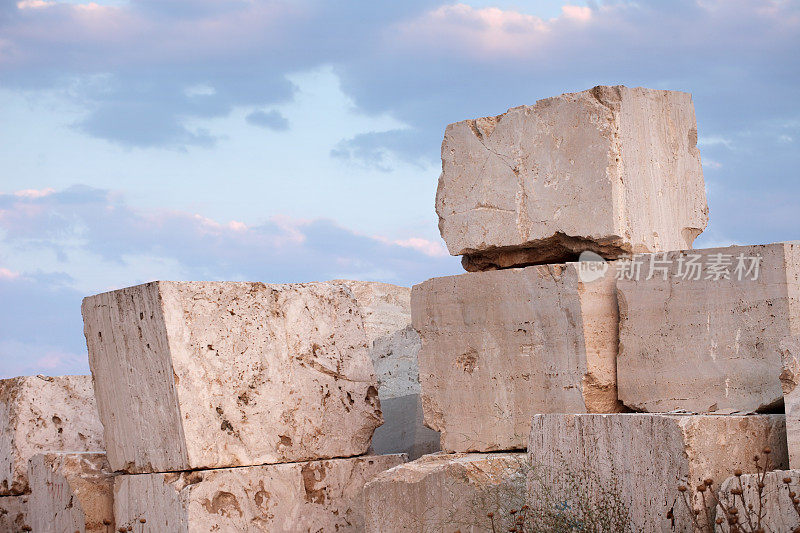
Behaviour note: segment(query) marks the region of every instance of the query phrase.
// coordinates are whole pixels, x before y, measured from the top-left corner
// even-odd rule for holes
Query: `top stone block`
[[[447,127],[442,147],[442,171],[435,200],[440,232],[452,255],[463,255],[462,263],[467,271],[474,271],[575,260],[581,251],[590,250],[610,259],[627,252],[652,252],[687,249],[708,224],[708,211],[697,139],[696,121],[691,97],[688,93],[637,88],[599,86],[589,90],[541,100],[534,105],[513,108],[502,115],[458,122]]]
[[[155,282],[85,298],[82,311],[99,412],[104,428],[111,470],[138,473],[255,465],[360,455],[367,451],[373,431],[382,421],[376,381],[368,352],[363,319],[349,288],[329,283],[267,285],[260,283],[190,282]]]

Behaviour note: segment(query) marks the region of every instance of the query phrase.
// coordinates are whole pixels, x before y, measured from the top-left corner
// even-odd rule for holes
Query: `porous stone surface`
[[[29,459],[35,454],[52,451],[104,451],[103,433],[93,393],[91,375],[53,376],[29,376],[0,380],[0,495],[22,494],[29,490],[27,471]]]
[[[364,531],[363,486],[379,473],[402,463],[406,458],[401,455],[365,456],[351,458],[175,473],[120,475],[116,478],[114,494],[115,513],[119,527],[140,527],[144,518],[147,531],[166,531],[177,533],[233,532],[237,531],[304,532],[334,531],[347,532]]]
[[[383,422],[361,314],[350,291],[340,285],[325,283],[274,285],[232,282],[155,282],[85,298],[82,309],[100,416],[104,423],[109,463],[114,471],[155,472],[238,466],[359,455],[367,451],[374,429]]]
[[[800,389],[796,388],[800,380],[800,336],[790,336],[781,341],[780,348],[782,363],[782,370],[780,377],[785,407],[789,461],[790,467],[795,469],[800,468]]]
[[[379,395],[381,400],[420,393],[417,360],[417,356],[421,343],[418,334],[411,327],[410,296],[411,288],[384,283],[347,280],[335,280],[334,283],[342,284],[351,290],[364,319],[364,326],[378,384]]]
[[[621,408],[617,400],[615,383],[618,319],[614,279],[610,268],[595,281],[581,282],[578,263],[563,265],[536,266],[435,278],[415,286],[412,291],[412,320],[423,341],[419,357],[422,400],[426,425],[442,433],[441,448],[447,452],[494,451],[526,449],[532,414],[554,412],[615,412]]]
[[[621,279],[618,283],[620,318],[620,345],[616,368],[620,401],[634,410],[652,412],[683,411],[697,413],[723,413],[779,410],[783,399],[779,377],[781,370],[780,342],[787,336],[800,333],[800,243],[789,242],[764,245],[691,250],[641,256],[629,264],[628,272],[641,268],[639,279]],[[758,261],[758,275],[748,270]],[[651,264],[657,269],[648,280]]]
[[[62,453],[37,454],[31,460],[29,466],[29,476],[32,492],[29,502],[29,514],[33,531],[93,532],[104,533],[115,531],[113,501],[113,477],[104,453]]]
[[[678,486],[696,487],[711,478],[715,484],[713,490],[738,468],[746,473],[757,471],[753,458],[766,447],[770,447],[773,468],[785,468],[788,463],[785,435],[784,415],[688,415],[630,413],[626,414],[541,414],[533,418],[529,447],[528,503],[545,526],[581,521],[587,531],[602,526],[602,530],[647,532],[693,531],[693,523]],[[694,492],[691,506],[702,506],[701,501]],[[713,519],[713,499],[707,498],[707,507]]]
[[[369,453],[375,454],[405,453],[412,459],[440,450],[440,434],[424,426],[421,404],[418,364],[418,353],[421,347],[421,339],[411,325],[410,301],[411,289],[386,283],[345,280],[333,281],[345,285],[352,291],[364,318],[364,325],[376,374],[384,424],[375,430]]]
[[[764,483],[761,500],[761,524],[765,531],[772,532],[794,532],[800,525],[800,507],[793,504],[789,492],[800,493],[800,470],[779,470],[768,472],[764,475],[756,474],[745,474],[739,477],[731,476],[722,484],[719,494],[720,505],[716,508],[717,516],[726,518],[725,526],[730,513],[726,514],[722,508],[729,509],[736,506],[739,523],[748,524],[746,518],[748,511],[743,502],[747,504],[753,504],[753,510],[748,512],[751,518],[750,523],[756,523],[759,507],[758,482]],[[731,491],[741,490],[742,494],[735,494]],[[788,479],[789,483],[784,482]]]
[[[0,531],[4,532],[13,533],[24,531],[30,531],[30,524],[28,508],[29,495],[21,495],[17,496],[0,496]]]
[[[435,200],[440,232],[451,254],[464,256],[462,263],[468,271],[575,260],[580,252],[588,250],[612,259],[624,252],[651,252],[687,249],[708,224],[708,213],[692,98],[688,93],[619,86],[599,86],[592,89],[539,100],[535,105],[512,108],[502,115],[453,123],[446,128],[442,149],[442,171]]]
[[[455,531],[492,531],[492,519],[486,515],[493,513],[495,531],[508,531],[513,519],[510,511],[520,509],[524,503],[527,463],[524,453],[458,454],[435,453],[383,472],[365,486],[366,516],[366,532],[373,533]]]

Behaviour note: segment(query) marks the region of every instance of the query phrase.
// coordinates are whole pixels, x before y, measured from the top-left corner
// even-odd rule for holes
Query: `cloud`
[[[289,126],[288,120],[279,111],[265,111],[257,110],[250,113],[246,116],[246,120],[249,124],[277,131],[283,131],[288,130]]]
[[[248,280],[278,283],[353,278],[410,285],[431,277],[461,272],[458,259],[447,256],[440,244],[412,236],[401,240],[361,235],[328,220],[303,220],[277,216],[252,226],[236,221],[218,221],[189,212],[137,209],[129,206],[121,196],[110,191],[80,186],[41,195],[0,193],[0,287],[4,301],[15,303],[0,308],[0,373],[66,371],[85,371],[80,306],[82,296],[157,279]]]
[[[533,7],[527,11],[418,0],[393,4],[266,1],[195,2],[139,0],[116,5],[29,1],[6,5],[0,15],[0,84],[23,89],[61,89],[87,112],[74,126],[87,134],[133,147],[213,147],[219,135],[196,125],[196,121],[229,115],[236,108],[247,109],[249,122],[280,130],[285,121],[261,109],[291,101],[296,90],[286,76],[331,64],[357,109],[370,114],[391,116],[408,125],[407,130],[369,134],[342,141],[332,155],[385,169],[393,156],[412,161],[435,161],[444,125],[464,118],[501,113],[508,108],[567,91],[582,90],[597,84],[629,84],[686,90],[694,93],[703,136],[744,129],[756,122],[797,116],[791,107],[800,77],[793,58],[800,41],[800,3],[756,0],[679,0],[667,3],[615,0],[563,6],[558,17],[544,18]]]

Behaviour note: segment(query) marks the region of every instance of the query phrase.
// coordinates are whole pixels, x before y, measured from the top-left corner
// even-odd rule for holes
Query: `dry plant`
[[[772,467],[770,448],[763,448],[764,460],[758,454],[753,457],[756,481],[755,486],[755,501],[747,501],[745,488],[742,481],[743,472],[739,469],[734,470],[737,485],[729,490],[731,501],[723,501],[715,492],[713,479],[706,479],[694,488],[695,500],[700,506],[692,504],[692,491],[685,485],[678,485],[678,490],[692,520],[696,531],[707,533],[721,532],[726,533],[768,533],[765,521],[767,499],[765,478]],[[791,487],[792,479],[785,476],[782,481],[795,512],[800,520],[800,499]],[[793,528],[793,533],[800,533],[800,525]],[[716,511],[722,511],[722,516],[714,516]]]

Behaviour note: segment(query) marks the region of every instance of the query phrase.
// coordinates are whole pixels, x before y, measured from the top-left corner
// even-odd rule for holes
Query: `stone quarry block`
[[[788,462],[785,437],[785,419],[783,415],[682,415],[637,414],[544,414],[533,417],[529,446],[528,503],[544,530],[553,530],[564,524],[580,524],[586,530],[654,532],[659,531],[693,531],[691,517],[678,489],[679,485],[694,487],[711,478],[715,488],[738,468],[746,473],[757,471],[753,457],[769,446],[774,467],[783,469]],[[707,506],[713,518],[713,501],[709,497]],[[699,499],[691,503],[697,506],[702,505]]]
[[[751,523],[756,523],[759,508],[758,483],[763,482],[761,502],[761,524],[767,532],[794,532],[800,525],[800,506],[793,504],[790,492],[800,493],[800,470],[779,470],[766,473],[763,477],[758,474],[745,474],[739,477],[731,476],[722,484],[719,494],[720,505],[716,509],[717,516],[725,518],[727,528],[730,513],[725,513],[722,506],[728,509],[735,506],[740,523],[747,524],[746,517],[747,510],[742,501],[753,505],[754,509],[750,511]],[[737,489],[742,491],[741,495],[732,493]],[[788,479],[789,483],[784,482]]]
[[[442,171],[435,200],[440,232],[452,255],[463,255],[462,264],[470,271],[575,260],[580,252],[590,250],[611,259],[628,252],[652,252],[691,248],[692,242],[707,227],[708,213],[692,98],[688,93],[637,88],[599,86],[592,89],[541,100],[534,105],[512,108],[502,115],[455,123],[447,126],[442,147]]]
[[[53,377],[41,376],[29,376],[0,380],[0,495],[22,494],[29,490],[27,474],[28,462],[33,455],[44,452],[68,450],[75,451],[100,451],[104,449],[102,429],[93,393],[91,376],[74,375]]]
[[[190,533],[249,531],[287,532],[310,531],[364,531],[363,485],[382,471],[404,463],[405,457],[401,455],[382,456],[365,456],[341,459],[176,473],[121,475],[115,479],[115,516],[120,527],[142,527],[142,519],[148,531],[168,531],[172,533]]]
[[[617,400],[615,383],[618,320],[614,279],[609,270],[593,281],[581,281],[579,264],[571,263],[564,265],[536,266],[435,278],[415,286],[412,291],[412,322],[424,341],[419,356],[422,401],[426,425],[442,433],[442,449],[449,452],[489,451],[526,449],[532,414],[552,412],[615,412],[621,408]]]
[[[29,495],[21,495],[17,496],[0,496],[0,531],[12,533],[10,532],[31,531],[28,509],[28,505]]]
[[[382,421],[375,379],[360,313],[350,291],[339,285],[324,283],[269,285],[258,283],[187,282],[155,282],[85,298],[83,305],[85,331],[101,418],[104,422],[109,462],[114,471],[151,472],[237,466],[358,455],[367,451],[373,431]]]
[[[525,453],[471,454],[455,454],[435,453],[383,472],[365,486],[366,516],[366,532],[381,533],[435,531],[507,531],[513,521],[512,510],[518,510],[524,505],[527,464]]]
[[[109,533],[115,530],[113,500],[113,475],[109,468],[105,453],[62,453],[38,454],[31,459],[29,466],[29,476],[32,492],[29,502],[30,520],[34,531],[92,532]]]
[[[780,341],[789,335],[800,333],[800,242],[670,252],[633,258],[625,268],[623,278],[618,283],[620,315],[620,344],[617,373],[620,400],[631,409],[652,412],[667,412],[678,410],[697,413],[771,411],[779,409],[783,398],[779,376],[781,370]]]
[[[784,401],[786,419],[789,460],[790,467],[795,469],[800,468],[800,389],[796,388],[800,380],[800,336],[790,336],[781,341],[780,348],[782,363],[782,371],[780,375]]]
[[[424,426],[420,395],[418,353],[421,347],[421,339],[411,325],[410,299],[411,289],[385,283],[343,280],[334,281],[347,286],[353,293],[364,318],[364,325],[378,384],[378,390],[384,422],[374,433],[369,453],[376,454],[405,453],[412,459],[438,451],[440,438],[439,433]]]

